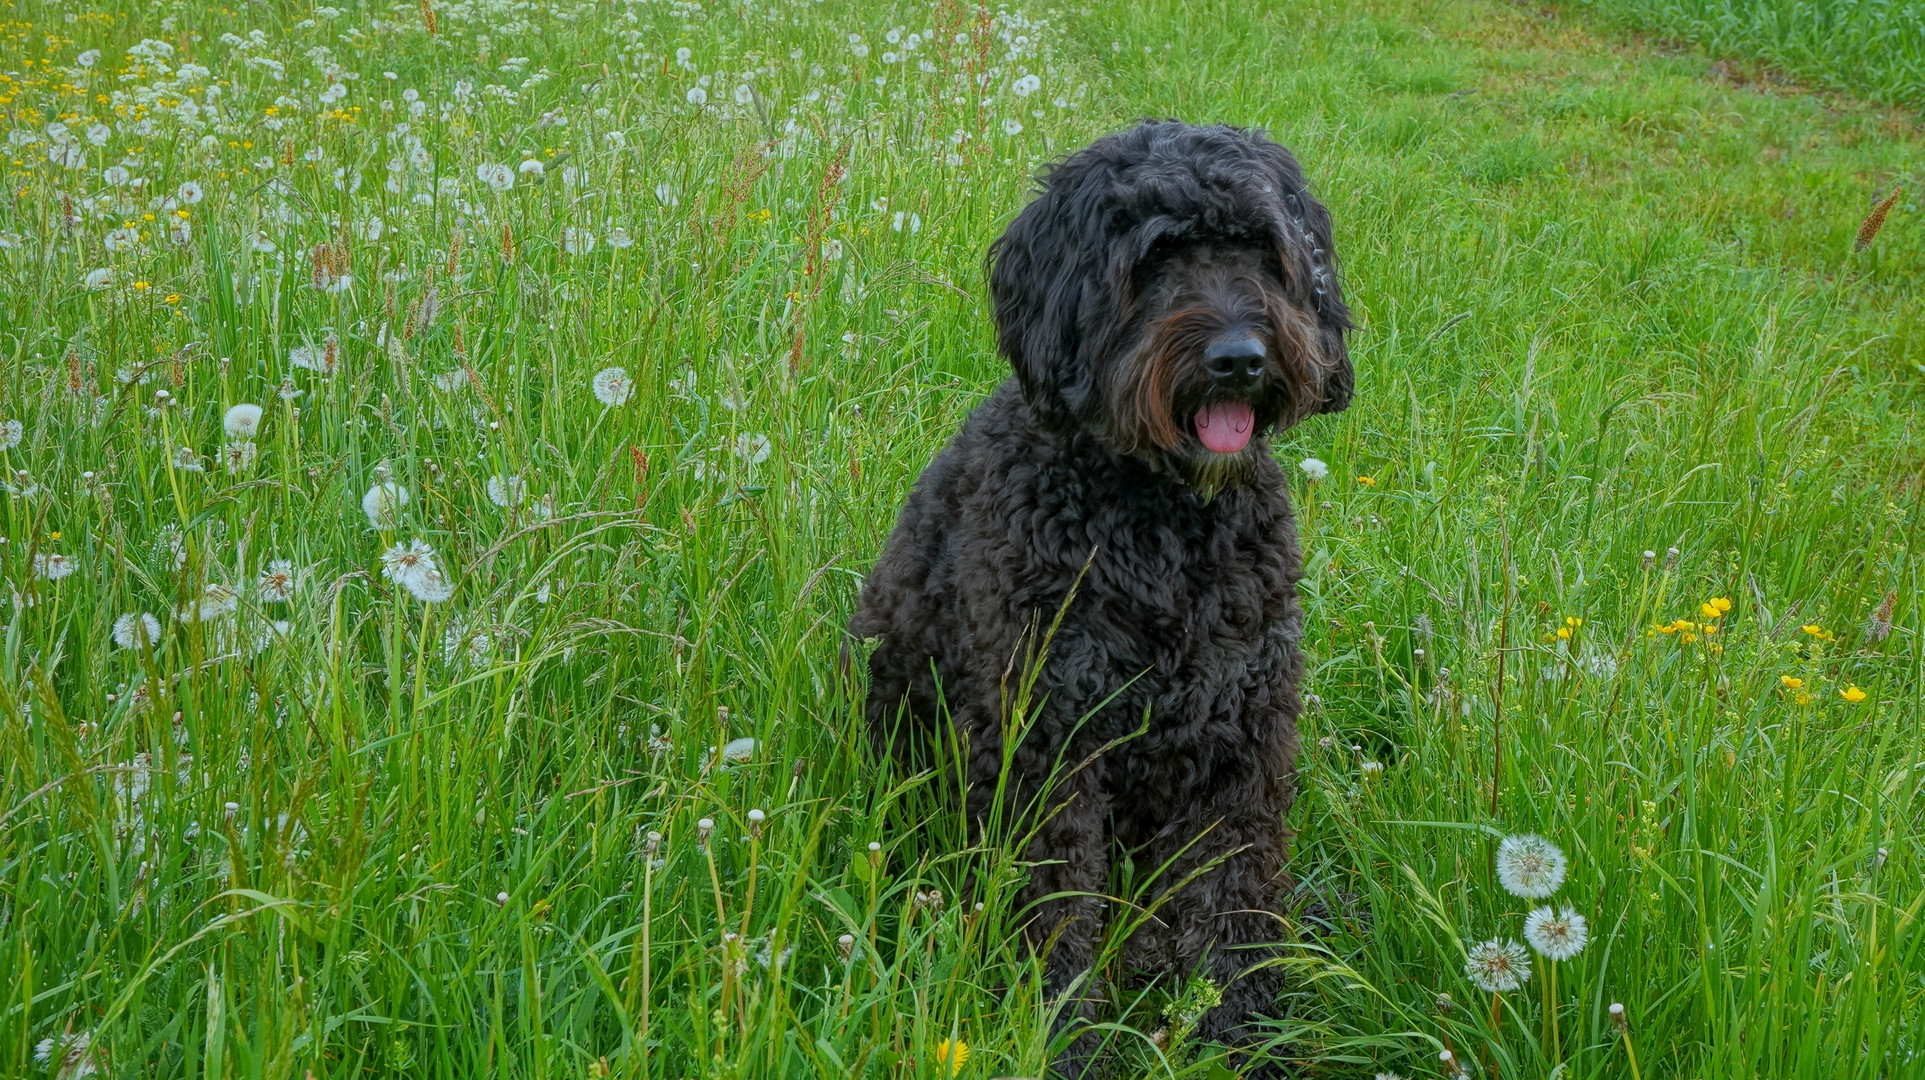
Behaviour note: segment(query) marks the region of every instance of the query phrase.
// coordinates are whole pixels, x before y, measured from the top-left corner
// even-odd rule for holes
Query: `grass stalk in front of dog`
[[[1902,200],[1864,252],[1854,236],[1884,192],[1921,190],[1915,120],[1886,110],[1705,82],[1703,58],[1651,55],[1526,7],[1322,0],[1275,11],[1218,3],[995,11],[938,3],[413,3],[392,7],[24,4],[0,35],[10,200],[0,207],[0,435],[6,628],[0,649],[0,1070],[15,1076],[1041,1076],[1054,1012],[1013,933],[1014,859],[927,807],[932,778],[892,778],[871,760],[835,656],[855,585],[916,471],[1003,370],[990,345],[978,259],[1040,162],[1145,113],[1263,125],[1298,152],[1337,220],[1361,382],[1356,406],[1279,441],[1299,476],[1310,668],[1281,1058],[1330,1074],[1867,1077],[1914,1071],[1921,1019],[1919,435],[1921,236]],[[1104,969],[1106,1035],[1124,1075],[1221,1076],[1222,1059],[1183,1038],[1213,989]],[[1530,832],[1561,847],[1569,872],[1552,899],[1512,897],[1496,874],[1499,839]],[[1532,910],[1555,903],[1588,919],[1588,943],[1550,972],[1523,944]],[[1465,967],[1472,954],[1534,975],[1488,997]],[[1139,900],[1155,869],[1117,859],[1114,905]]]

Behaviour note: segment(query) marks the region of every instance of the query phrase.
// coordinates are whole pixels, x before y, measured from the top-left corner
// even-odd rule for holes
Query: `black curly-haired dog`
[[[1264,438],[1313,415],[1345,409],[1353,390],[1328,212],[1310,193],[1293,155],[1257,131],[1148,121],[1100,140],[1046,172],[1039,193],[991,247],[987,264],[1001,351],[1014,369],[920,477],[861,595],[850,633],[880,640],[869,659],[868,726],[897,755],[946,741],[966,747],[969,819],[978,827],[991,814],[1024,658],[1062,607],[1011,762],[1004,811],[1014,811],[1056,779],[1028,848],[1029,940],[1046,955],[1051,990],[1067,990],[1089,971],[1104,919],[1103,893],[1112,841],[1131,851],[1136,868],[1162,868],[1150,895],[1173,892],[1126,944],[1122,959],[1137,970],[1211,975],[1224,998],[1200,1023],[1201,1037],[1239,1043],[1256,1037],[1247,1021],[1271,1008],[1280,984],[1273,957],[1294,786],[1303,620],[1294,592],[1301,561],[1284,477]]]

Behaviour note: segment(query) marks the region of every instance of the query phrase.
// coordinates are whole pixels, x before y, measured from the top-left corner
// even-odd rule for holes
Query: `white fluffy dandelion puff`
[[[291,599],[298,584],[298,577],[293,565],[288,559],[271,560],[260,573],[256,587],[263,603],[285,602]]]
[[[1526,918],[1524,926],[1524,937],[1538,953],[1553,961],[1569,960],[1581,953],[1588,943],[1588,923],[1584,916],[1569,907],[1554,911],[1550,906],[1534,909]]]
[[[36,1063],[51,1071],[54,1080],[78,1080],[99,1075],[101,1066],[100,1054],[91,1047],[91,1033],[83,1032],[41,1039],[35,1046],[34,1055]]]
[[[432,547],[417,538],[404,543],[397,543],[382,554],[383,574],[393,583],[412,590],[417,582],[431,574],[438,574],[439,570]]]
[[[133,650],[158,645],[162,628],[157,618],[149,612],[123,614],[115,620],[112,630],[112,640],[120,649]]]
[[[489,478],[486,485],[487,498],[498,507],[508,508],[520,504],[526,497],[526,484],[517,473],[506,476],[494,475]]]
[[[59,581],[72,574],[77,567],[73,560],[63,554],[57,553],[43,553],[34,555],[33,564],[36,576],[49,581]]]
[[[366,492],[361,501],[362,508],[368,519],[371,528],[378,530],[390,530],[394,528],[399,514],[410,502],[410,497],[407,489],[391,481],[382,481],[375,484]]]
[[[745,433],[737,436],[734,445],[734,451],[739,460],[752,467],[761,464],[771,456],[773,448],[771,440],[765,435],[757,433]]]
[[[233,588],[219,583],[211,583],[205,586],[199,599],[180,606],[176,613],[177,617],[205,622],[221,618],[234,612],[239,606],[239,592]]]
[[[1522,945],[1513,940],[1492,939],[1473,946],[1468,950],[1464,975],[1482,990],[1489,993],[1503,993],[1517,990],[1531,977],[1530,957]]]
[[[633,383],[625,369],[618,367],[609,367],[598,372],[591,381],[591,387],[595,397],[606,406],[615,407],[626,403],[633,391]]]
[[[17,419],[10,419],[5,421],[0,421],[0,451],[11,450],[19,445],[24,435],[24,427],[21,421]],[[624,383],[626,378],[624,373]]]
[[[445,602],[453,596],[454,586],[441,569],[437,567],[419,575],[407,584],[407,588],[416,599],[424,603],[432,604]]]
[[[223,424],[225,432],[232,437],[242,439],[250,439],[257,434],[263,413],[261,406],[242,402],[231,407],[224,413]]]
[[[252,473],[258,458],[258,445],[251,440],[241,439],[230,442],[223,448],[222,459],[226,472],[231,475],[247,475]]]
[[[1500,882],[1506,891],[1515,896],[1532,899],[1543,899],[1555,894],[1564,882],[1567,870],[1567,861],[1563,852],[1551,842],[1535,834],[1520,834],[1506,837],[1499,846],[1496,857],[1496,869]]]
[[[1312,482],[1321,482],[1327,479],[1329,475],[1329,466],[1323,461],[1314,457],[1302,459],[1299,466],[1307,479]]]
[[[475,172],[477,179],[496,193],[504,193],[512,189],[515,183],[515,172],[505,164],[493,163],[486,163],[477,166]]]

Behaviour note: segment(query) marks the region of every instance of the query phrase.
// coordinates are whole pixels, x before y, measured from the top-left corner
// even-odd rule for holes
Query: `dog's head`
[[[1339,292],[1329,212],[1309,194],[1294,156],[1260,133],[1222,126],[1201,127],[1153,121],[1102,139],[1047,172],[1038,197],[1022,211],[989,251],[989,277],[1001,350],[1012,365],[1032,409],[1050,426],[1089,430],[1117,453],[1137,457],[1209,494],[1249,477],[1265,436],[1315,414],[1345,409],[1353,386],[1345,339],[1351,320]]]

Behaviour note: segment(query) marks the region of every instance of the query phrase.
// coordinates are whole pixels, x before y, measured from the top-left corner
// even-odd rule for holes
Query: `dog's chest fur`
[[[1296,711],[1288,681],[1297,671],[1301,616],[1294,595],[1298,556],[1281,470],[1267,456],[1258,461],[1254,481],[1204,500],[1168,477],[1103,450],[1087,435],[1066,437],[1038,428],[1014,386],[1006,385],[983,404],[920,480],[865,592],[855,628],[885,638],[880,649],[901,654],[913,708],[917,666],[927,673],[932,657],[954,708],[957,687],[988,695],[1023,646],[1022,628],[1048,625],[1074,586],[1075,595],[1056,634],[1039,688],[1078,717],[1097,709],[1075,741],[1108,741],[1135,730],[1148,710],[1150,730],[1115,753],[1191,759],[1201,769],[1216,755],[1247,752],[1255,724],[1287,723]],[[937,634],[919,633],[893,614],[910,612]]]

